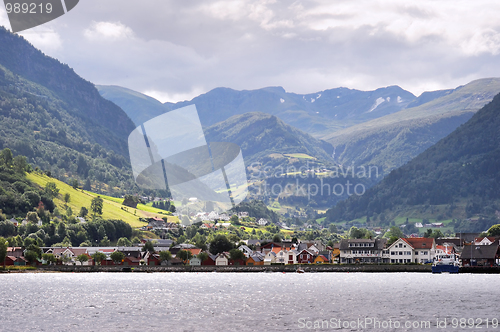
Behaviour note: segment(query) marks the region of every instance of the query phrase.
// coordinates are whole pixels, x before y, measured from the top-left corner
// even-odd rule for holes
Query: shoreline
[[[296,273],[298,267],[306,273],[406,273],[432,273],[431,265],[300,265],[277,265],[255,266],[148,266],[71,266],[55,265],[53,266],[39,266],[35,269],[11,270],[0,271],[0,273],[98,273],[115,272],[129,273],[133,272],[146,273],[167,273],[190,272],[202,273],[205,272],[230,273]],[[496,274],[500,274],[500,267],[461,267],[459,273],[475,273]]]

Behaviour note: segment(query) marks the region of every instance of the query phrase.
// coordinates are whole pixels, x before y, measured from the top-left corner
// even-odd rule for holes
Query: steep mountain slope
[[[343,88],[332,89],[305,95],[289,93],[280,87],[271,87],[255,90],[248,90],[238,91],[227,88],[216,88],[189,101],[164,104],[165,110],[159,108],[158,103],[148,97],[127,89],[109,86],[99,86],[99,90],[102,95],[123,108],[136,124],[170,110],[193,104],[197,107],[202,125],[207,127],[228,119],[232,116],[249,112],[260,112],[277,116],[286,123],[315,136],[319,136],[337,130],[399,111],[415,99],[414,95],[396,86],[378,89],[374,91],[362,91]]]
[[[395,213],[411,206],[447,204],[451,210],[458,205],[463,204],[465,208],[463,217],[469,217],[475,214],[483,214],[491,216],[496,221],[495,212],[500,209],[500,133],[500,95],[496,95],[493,100],[479,111],[466,123],[405,165],[393,171],[377,185],[366,192],[364,196],[352,197],[345,201],[339,203],[327,212],[327,217],[330,221],[347,220],[382,213]]]
[[[293,154],[302,153],[323,160],[331,160],[332,147],[329,143],[318,140],[303,132],[286,124],[275,116],[258,112],[253,112],[234,116],[225,121],[221,122],[210,127],[205,130],[207,141],[212,142],[229,142],[237,144],[241,147],[247,165],[254,161],[260,160],[264,157],[274,154]]]
[[[335,148],[335,161],[342,164],[349,164],[353,162],[358,165],[363,164],[377,165],[387,172],[405,163],[450,133],[461,124],[466,122],[479,109],[492,99],[494,95],[500,92],[500,79],[496,78],[477,80],[451,91],[447,90],[424,94],[413,104],[418,106],[410,108],[339,131],[333,133],[322,138],[332,143]],[[430,102],[419,104],[431,98]]]
[[[117,86],[107,86],[97,85],[96,87],[103,98],[112,101],[126,111],[129,117],[137,127],[148,120],[153,118],[169,110],[169,108],[164,106],[162,103],[155,99],[145,95],[129,89]]]
[[[127,137],[135,126],[125,113],[116,105],[101,97],[93,85],[79,77],[72,69],[49,57],[37,50],[21,37],[15,35],[0,27],[0,111],[0,148],[9,147],[16,155],[21,154],[28,157],[28,162],[50,172],[59,179],[77,178],[82,184],[86,181],[93,184],[104,183],[125,188],[132,188],[132,179],[128,158]],[[101,190],[111,192],[112,189],[99,185]]]

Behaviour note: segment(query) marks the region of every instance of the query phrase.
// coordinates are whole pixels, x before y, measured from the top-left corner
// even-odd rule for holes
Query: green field
[[[307,159],[311,159],[315,160],[316,158],[303,153],[295,153],[293,154],[284,154],[284,156],[292,158]]]
[[[54,201],[59,210],[64,213],[66,204],[63,199],[66,193],[70,193],[70,200],[67,206],[71,207],[74,215],[77,215],[82,207],[86,207],[90,211],[91,200],[97,196],[103,197],[103,213],[102,217],[105,219],[117,219],[125,221],[133,227],[138,228],[147,224],[139,221],[139,217],[145,218],[154,217],[159,217],[163,219],[165,211],[140,204],[138,205],[137,209],[126,207],[122,205],[123,199],[97,194],[79,189],[75,189],[65,183],[50,177],[33,172],[26,175],[28,179],[44,188],[48,182],[54,182],[59,190],[59,195]],[[178,222],[178,217],[168,216],[169,222]]]

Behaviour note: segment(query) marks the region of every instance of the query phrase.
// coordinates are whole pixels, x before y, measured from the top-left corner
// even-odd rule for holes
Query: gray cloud
[[[308,1],[241,0],[199,1],[162,1],[84,0],[68,14],[52,22],[29,31],[24,36],[43,51],[70,65],[83,77],[98,84],[117,84],[169,100],[186,99],[219,86],[241,89],[250,89],[279,84],[289,91],[307,93],[342,86],[360,89],[369,89],[396,84],[417,94],[425,90],[455,87],[476,78],[500,75],[500,32],[494,14],[500,5],[493,1],[479,0],[462,7],[447,1],[439,2],[428,0],[406,2],[404,7],[399,0]],[[0,12],[0,23],[4,21]]]

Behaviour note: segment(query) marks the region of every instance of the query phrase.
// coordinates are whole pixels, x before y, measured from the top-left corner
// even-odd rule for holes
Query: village
[[[500,265],[500,237],[479,237],[475,234],[457,234],[457,237],[437,238],[416,237],[408,238],[400,238],[389,245],[386,238],[368,239],[343,239],[332,246],[326,246],[320,241],[301,241],[283,240],[279,242],[251,239],[240,242],[238,246],[233,249],[216,253],[198,248],[194,245],[185,243],[176,244],[170,239],[144,239],[137,246],[123,247],[44,247],[40,248],[43,253],[40,258],[30,261],[24,255],[25,249],[21,247],[8,247],[4,266],[23,266],[27,265],[42,266],[51,265],[114,266],[171,266],[180,265],[201,266],[205,265],[226,266],[302,265],[307,264],[431,264],[441,255],[452,255],[458,258],[462,266],[472,266],[491,267]]]

